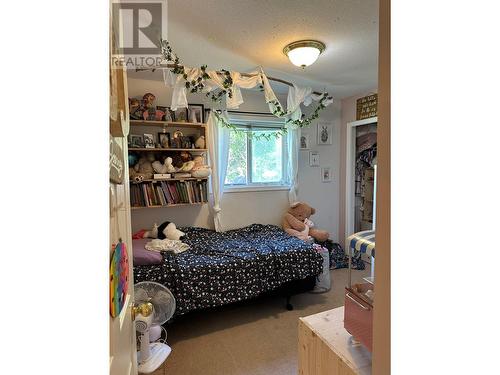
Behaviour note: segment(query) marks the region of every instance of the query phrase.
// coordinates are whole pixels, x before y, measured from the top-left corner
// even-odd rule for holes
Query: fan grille
[[[150,281],[138,282],[134,287],[135,302],[139,304],[144,302],[148,302],[152,303],[154,308],[152,324],[156,324],[160,325],[163,324],[171,318],[175,312],[176,304],[174,296],[168,288],[159,283]]]

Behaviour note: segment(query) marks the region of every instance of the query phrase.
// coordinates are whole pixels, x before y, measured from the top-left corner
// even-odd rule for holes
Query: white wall
[[[329,183],[321,183],[320,167],[309,167],[309,153],[305,151],[300,151],[299,160],[299,199],[307,202],[318,210],[312,218],[318,228],[329,230],[333,239],[337,241],[339,200],[339,153],[340,103],[335,103],[322,112],[321,121],[333,121],[334,127],[334,136],[333,145],[317,146],[316,141],[317,134],[316,123],[306,130],[310,135],[311,149],[320,151],[320,158],[321,166],[332,166],[333,181]],[[288,207],[288,191],[261,191],[259,192],[244,192],[226,193],[221,204],[222,212],[222,224],[225,229],[237,228],[254,223],[273,224],[280,225],[282,216]],[[213,228],[213,220],[209,206],[204,206],[159,208],[132,210],[132,227],[134,232],[143,228],[150,228],[154,222],[172,221],[181,226],[197,226]],[[153,80],[128,78],[129,97],[140,97],[147,92],[155,93],[157,105],[170,106],[171,92],[162,82]],[[243,96],[245,103],[238,109],[242,111],[268,112],[268,107],[264,100],[263,93],[257,91],[243,90]],[[191,94],[188,98],[190,103],[202,103],[209,107],[213,106],[212,102],[202,94]],[[284,105],[287,97],[278,97]]]

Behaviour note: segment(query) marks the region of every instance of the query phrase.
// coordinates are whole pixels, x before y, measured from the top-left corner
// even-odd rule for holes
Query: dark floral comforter
[[[191,246],[190,250],[177,255],[169,253],[163,253],[164,262],[159,265],[134,267],[134,282],[147,281],[156,281],[168,287],[173,293],[176,299],[176,315],[181,315],[193,310],[222,305],[255,297],[263,293],[277,288],[286,282],[320,274],[322,270],[322,257],[309,244],[289,235],[277,226],[255,224],[236,230],[221,232],[195,227],[179,228],[187,234],[183,241]]]

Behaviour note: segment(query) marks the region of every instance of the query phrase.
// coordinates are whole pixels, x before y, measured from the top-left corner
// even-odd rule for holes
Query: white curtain
[[[288,162],[288,181],[290,185],[289,196],[289,201],[290,205],[298,201],[298,165],[299,143],[299,129],[289,129],[287,133]]]
[[[224,185],[226,175],[229,152],[229,144],[230,130],[227,128],[219,124],[215,115],[211,112],[207,123],[208,137],[208,150],[210,159],[210,163],[212,166],[212,177],[211,175],[213,198],[214,202],[213,207],[214,225],[217,232],[222,231],[221,218],[221,200],[223,195]],[[223,116],[228,116],[225,112]]]

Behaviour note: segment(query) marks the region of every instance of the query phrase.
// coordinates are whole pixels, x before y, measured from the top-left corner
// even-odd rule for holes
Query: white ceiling
[[[344,98],[377,87],[378,37],[378,0],[190,0],[168,0],[168,38],[174,50],[179,56],[182,63],[192,67],[207,63],[210,69],[224,69],[251,72],[261,65],[268,75],[293,81],[298,84],[309,85],[318,90],[326,89],[337,98]],[[326,49],[317,62],[304,70],[291,64],[281,50],[287,43],[303,39],[316,39],[326,43]],[[131,76],[150,78],[160,78],[159,74],[153,75],[149,72],[139,72]]]

